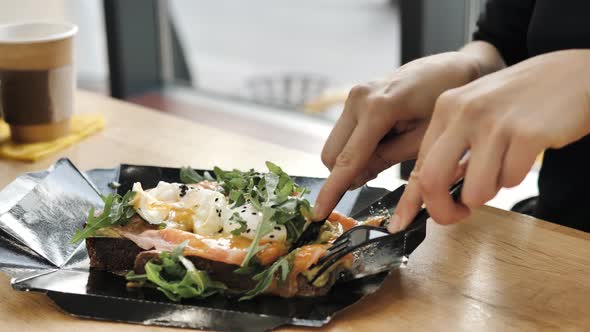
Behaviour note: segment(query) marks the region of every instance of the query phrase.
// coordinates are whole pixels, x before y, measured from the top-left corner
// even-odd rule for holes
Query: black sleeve
[[[486,7],[484,12],[479,18],[477,25],[477,29],[473,35],[473,39],[489,42],[497,48],[507,65],[511,65],[528,58],[527,45],[527,33],[535,2],[534,0],[487,0]]]

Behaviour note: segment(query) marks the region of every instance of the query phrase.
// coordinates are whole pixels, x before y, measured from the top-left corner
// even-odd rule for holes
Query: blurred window
[[[168,2],[169,16],[182,46],[193,87],[202,92],[222,97],[251,101],[283,108],[295,108],[330,88],[348,87],[354,83],[376,78],[396,68],[400,61],[400,17],[396,1],[380,0],[260,0],[238,1],[228,0],[208,1],[172,0]]]

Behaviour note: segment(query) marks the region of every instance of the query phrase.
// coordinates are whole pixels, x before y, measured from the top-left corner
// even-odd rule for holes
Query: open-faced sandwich
[[[330,245],[342,232],[360,223],[334,212],[322,229],[315,243],[291,250],[292,245],[311,222],[311,205],[303,196],[307,192],[276,165],[267,162],[268,172],[244,171],[224,171],[215,167],[213,176],[208,173],[200,174],[190,168],[182,168],[180,172],[181,183],[159,182],[155,188],[143,188],[141,183],[135,183],[132,189],[122,196],[112,195],[103,198],[105,205],[102,211],[91,210],[85,227],[74,235],[72,243],[85,239],[91,268],[115,272],[127,272],[128,286],[154,286],[173,300],[204,297],[217,293],[240,295],[240,299],[248,299],[263,293],[280,295],[284,297],[324,295],[331,288],[342,270],[350,267],[352,257],[345,258],[312,284],[308,282],[315,274],[316,268],[312,268]],[[376,217],[367,222],[373,224],[380,223],[384,218]]]

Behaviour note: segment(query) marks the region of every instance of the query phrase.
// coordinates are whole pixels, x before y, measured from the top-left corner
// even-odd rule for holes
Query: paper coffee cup
[[[78,29],[75,24],[52,22],[27,22],[14,24],[0,25],[0,113],[9,125],[13,141],[20,142],[35,142],[51,140],[65,135],[69,132],[70,120],[73,113],[73,98],[75,87],[75,76],[73,46],[74,37]]]

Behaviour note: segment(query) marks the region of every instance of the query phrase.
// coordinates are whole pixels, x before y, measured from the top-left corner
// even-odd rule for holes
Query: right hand
[[[479,68],[476,60],[467,54],[459,52],[449,52],[418,59],[399,68],[387,79],[356,86],[350,91],[343,112],[329,136],[322,151],[322,161],[330,169],[331,173],[321,190],[314,206],[314,220],[320,220],[326,217],[334,208],[338,200],[346,190],[360,186],[374,178],[382,171],[402,161],[416,158],[422,139],[430,120],[436,100],[444,91],[464,85],[479,77]]]

